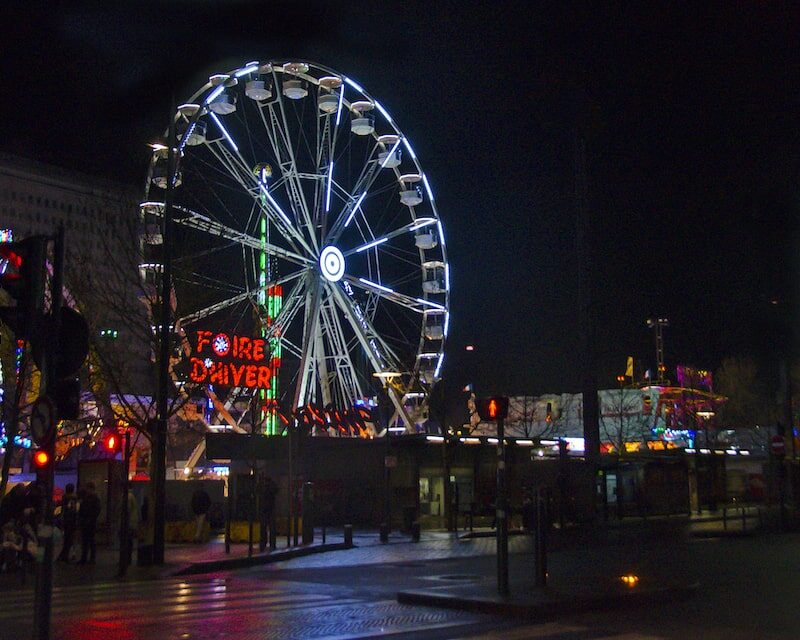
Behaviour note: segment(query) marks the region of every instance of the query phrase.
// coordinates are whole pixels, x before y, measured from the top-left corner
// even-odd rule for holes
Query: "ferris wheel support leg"
[[[304,405],[309,394],[309,379],[314,370],[313,352],[319,319],[319,311],[322,288],[321,284],[316,280],[309,285],[314,288],[309,293],[308,310],[303,338],[303,344],[300,362],[299,373],[293,404],[294,408]]]
[[[334,297],[350,323],[375,372],[380,373],[385,371],[385,367],[376,356],[373,351],[363,325],[366,325],[366,331],[370,331],[376,335],[368,320],[362,316],[360,320],[356,318],[344,293],[339,286],[330,287]],[[396,410],[402,418],[407,433],[412,434],[416,433],[416,427],[396,391],[392,386],[386,386],[387,393]]]

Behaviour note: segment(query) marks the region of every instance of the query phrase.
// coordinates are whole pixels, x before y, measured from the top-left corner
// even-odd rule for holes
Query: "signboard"
[[[772,436],[771,445],[771,451],[774,456],[781,458],[785,456],[785,438],[779,435]]]
[[[40,396],[34,403],[31,413],[30,422],[31,436],[36,444],[43,447],[49,444],[54,432],[56,421],[56,408],[52,401],[46,396]]]
[[[190,359],[189,379],[193,382],[211,384],[224,387],[269,388],[272,371],[269,365],[270,359],[269,345],[266,339],[219,332],[215,333],[208,330],[199,330],[194,332],[193,354]]]

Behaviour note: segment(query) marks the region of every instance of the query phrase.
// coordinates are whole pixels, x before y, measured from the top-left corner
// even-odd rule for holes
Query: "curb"
[[[583,596],[568,593],[542,591],[542,596],[547,599],[540,602],[529,602],[495,599],[488,597],[465,597],[452,594],[445,594],[431,590],[407,591],[397,593],[397,599],[399,603],[450,609],[508,617],[543,620],[565,616],[633,605],[648,604],[655,600],[662,602],[666,600],[676,601],[689,598],[699,587],[699,582],[692,585],[668,587],[638,591],[631,591],[616,593],[600,593],[595,595]]]
[[[349,549],[356,546],[342,543],[330,543],[293,549],[277,552],[261,554],[255,554],[251,557],[243,557],[227,558],[202,562],[192,562],[166,574],[173,577],[200,574],[258,566],[311,555],[333,551]]]

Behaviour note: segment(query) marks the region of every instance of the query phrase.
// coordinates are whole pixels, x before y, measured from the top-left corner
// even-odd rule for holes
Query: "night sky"
[[[13,2],[0,7],[1,150],[137,185],[143,184],[151,141],[166,127],[172,93],[182,102],[214,72],[223,72],[254,59],[304,59],[319,62],[350,76],[385,105],[414,146],[433,187],[446,232],[451,268],[453,320],[443,375],[458,385],[473,381],[479,390],[518,393],[572,392],[580,390],[582,356],[579,350],[575,196],[576,139],[585,139],[594,317],[597,323],[598,383],[612,388],[629,354],[654,366],[653,337],[644,324],[648,315],[667,315],[666,352],[668,368],[682,362],[715,369],[726,355],[755,355],[767,363],[788,341],[778,322],[789,316],[798,270],[796,261],[799,163],[800,11],[795,3],[736,2],[713,8],[652,9],[649,2],[626,8],[563,8],[563,3],[404,2],[400,3],[195,2],[134,2],[101,12],[98,4]]]

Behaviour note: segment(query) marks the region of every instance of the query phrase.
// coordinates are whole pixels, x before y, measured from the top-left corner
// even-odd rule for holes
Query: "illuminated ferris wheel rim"
[[[429,214],[417,216],[413,205],[409,206],[410,220],[408,224],[350,248],[339,247],[341,232],[349,226],[357,214],[366,220],[364,200],[370,185],[360,194],[347,192],[334,181],[333,145],[326,174],[315,176],[326,181],[324,213],[328,213],[333,185],[347,195],[344,206],[324,238],[304,237],[293,229],[295,218],[287,214],[276,198],[276,189],[267,187],[265,182],[258,182],[259,195],[266,200],[265,216],[271,211],[275,227],[287,235],[297,251],[270,245],[266,250],[318,275],[326,286],[341,282],[347,292],[356,288],[417,312],[423,317],[413,373],[419,379],[424,366],[429,366],[426,384],[428,390],[440,377],[444,356],[444,344],[449,325],[449,264],[446,257],[445,236],[430,183],[409,141],[383,106],[352,79],[325,66],[309,62],[282,62],[248,63],[225,74],[216,74],[183,105],[178,108],[175,120],[186,124],[177,144],[180,158],[185,152],[201,118],[207,115],[205,126],[218,128],[226,145],[240,156],[237,144],[224,123],[225,111],[213,106],[242,82],[247,82],[247,93],[255,83],[255,90],[264,90],[265,78],[272,77],[275,94],[267,96],[284,107],[277,74],[283,74],[283,93],[288,99],[290,90],[305,97],[308,93],[300,83],[305,82],[318,88],[317,102],[320,110],[327,111],[330,120],[336,119],[336,136],[345,111],[349,112],[352,121],[352,132],[357,135],[355,115],[366,122],[358,126],[371,127],[369,133],[382,150],[378,172],[389,166],[397,175],[398,184],[410,194],[416,182],[421,182],[428,197]],[[376,259],[381,246],[401,234],[435,226],[438,255],[435,260],[425,260],[424,251],[419,249],[423,281],[427,269],[439,269],[443,280],[441,289],[423,287],[417,296],[410,296],[394,290],[381,281],[351,275],[346,272],[350,257],[360,253],[374,253]],[[426,314],[443,317],[436,347],[426,342]],[[394,163],[389,163],[402,144],[416,171],[405,170],[402,175]],[[386,380],[393,374],[409,374],[379,360],[373,363],[374,376]],[[359,117],[374,109],[383,117],[383,126],[389,126],[393,133],[379,135],[375,121]],[[256,250],[259,238],[243,233],[238,241]],[[202,311],[189,314],[180,319],[180,324],[186,326],[204,317]],[[418,398],[420,389],[409,386],[405,395]],[[341,297],[341,287],[330,288],[334,297]],[[267,101],[254,100],[262,110]],[[332,104],[332,96],[338,96],[338,104]],[[198,218],[203,214],[184,210]],[[346,91],[356,92],[354,96],[345,97]],[[290,275],[281,280],[286,283],[293,279]],[[253,290],[239,296],[252,296]],[[159,206],[158,201],[145,204]]]

